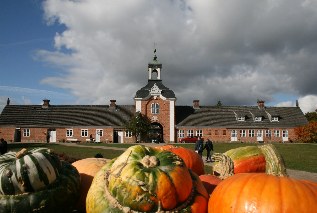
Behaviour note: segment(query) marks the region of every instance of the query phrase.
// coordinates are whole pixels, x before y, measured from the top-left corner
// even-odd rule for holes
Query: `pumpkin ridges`
[[[279,177],[262,173],[241,173],[228,178],[221,182],[214,191],[211,196],[208,203],[208,209],[210,213],[222,211],[223,212],[237,212],[241,211],[244,212],[251,208],[252,208],[253,212],[285,212],[289,211],[294,212],[313,212],[317,207],[317,197],[313,195],[317,194],[317,187],[312,184],[308,184],[302,181],[286,177]],[[306,190],[308,186],[311,190]],[[306,187],[302,187],[304,183]]]
[[[166,210],[182,212],[189,212],[191,208],[198,206],[206,212],[207,206],[208,195],[197,175],[196,180],[193,172],[186,167],[182,159],[173,153],[147,147],[134,146],[127,149],[125,153],[102,168],[96,175],[88,192],[86,202],[86,207],[87,213],[110,212],[142,211],[150,212],[162,210]],[[147,202],[138,206],[129,200],[137,200],[138,197],[133,196],[134,191],[131,180],[138,186],[137,190],[142,189],[145,191],[139,191],[138,196],[146,196],[145,200]],[[119,193],[124,190],[128,192],[131,190],[127,195],[124,200],[117,194],[113,194],[112,191],[115,185],[118,189],[115,193]],[[153,154],[158,159],[159,164],[155,164],[155,160],[149,163],[149,160]],[[151,206],[144,206],[149,204],[149,200],[156,203]],[[194,213],[200,213],[203,211],[197,211]],[[150,192],[157,194],[149,195]],[[183,202],[179,201],[182,196]],[[175,192],[172,191],[175,186]],[[114,180],[120,180],[117,182]]]
[[[234,161],[234,172],[235,174],[239,173],[252,172],[265,172],[266,166],[266,161],[264,156],[262,155],[258,156],[253,156],[248,158],[244,158],[237,160]]]

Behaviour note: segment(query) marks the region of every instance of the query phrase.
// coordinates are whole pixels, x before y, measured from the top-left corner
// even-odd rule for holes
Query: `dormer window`
[[[279,121],[279,117],[277,116],[273,116],[271,121],[274,122],[278,122]]]
[[[245,117],[243,116],[241,116],[236,119],[239,121],[245,121]]]
[[[254,118],[255,123],[256,122],[258,122],[262,121],[262,117],[257,116],[257,117]]]

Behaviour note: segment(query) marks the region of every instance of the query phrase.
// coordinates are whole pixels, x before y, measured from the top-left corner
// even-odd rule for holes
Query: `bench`
[[[84,140],[87,142],[85,143],[90,142],[91,142],[90,138],[88,138]],[[101,143],[101,141],[97,142],[94,138],[92,142],[97,143]]]
[[[74,138],[68,138],[67,137],[66,142],[72,142],[73,143],[80,142],[78,139]]]

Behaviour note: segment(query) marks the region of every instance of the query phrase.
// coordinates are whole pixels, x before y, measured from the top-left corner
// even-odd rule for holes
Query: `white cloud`
[[[315,95],[309,95],[299,98],[299,105],[302,110],[304,113],[311,112],[315,112],[317,109],[317,96]]]
[[[317,52],[317,26],[316,5],[313,1],[265,0],[260,1],[246,0],[213,1],[207,0],[165,0],[161,1],[147,0],[83,0],[79,1],[47,0],[44,4],[45,18],[51,24],[62,24],[66,26],[66,30],[55,35],[56,52],[39,51],[38,56],[43,60],[61,67],[62,72],[42,80],[44,83],[68,89],[77,97],[79,102],[107,103],[111,99],[117,99],[118,104],[132,103],[136,91],[147,83],[147,63],[151,60],[154,43],[157,43],[158,58],[163,64],[162,78],[164,84],[175,92],[178,99],[178,104],[191,105],[193,99],[200,99],[202,104],[216,104],[219,99],[225,104],[256,104],[257,99],[271,100],[276,93],[290,93],[294,95],[304,97],[309,94],[317,94],[316,82]]]

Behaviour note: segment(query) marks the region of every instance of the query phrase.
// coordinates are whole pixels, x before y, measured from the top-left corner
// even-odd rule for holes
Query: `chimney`
[[[47,99],[44,99],[43,102],[42,108],[48,108],[50,106],[49,102],[51,101]]]
[[[259,109],[263,109],[265,107],[264,103],[266,102],[262,100],[258,100],[257,102],[258,106]]]
[[[299,103],[297,99],[296,102],[296,107],[299,107]]]
[[[199,104],[199,100],[193,100],[193,108],[195,109],[199,109],[200,108]]]
[[[10,105],[10,99],[8,97],[7,101],[7,105]]]
[[[116,109],[116,100],[110,100],[110,103],[109,108],[112,109]]]

